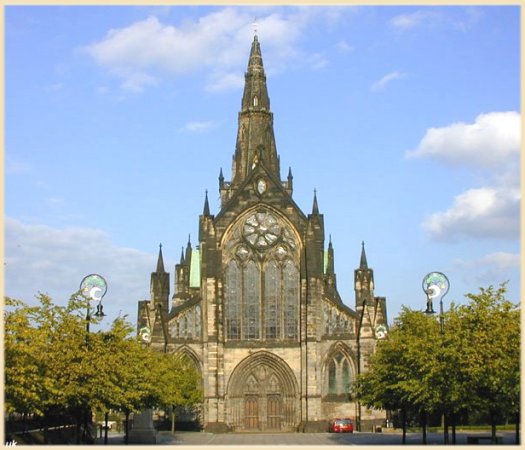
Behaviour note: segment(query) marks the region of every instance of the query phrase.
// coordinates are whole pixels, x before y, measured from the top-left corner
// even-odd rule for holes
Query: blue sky
[[[46,292],[61,304],[75,291],[85,275],[95,272],[105,277],[109,286],[103,304],[109,320],[121,313],[136,321],[137,301],[149,298],[149,284],[160,242],[171,274],[189,235],[195,246],[206,188],[209,192],[211,213],[219,212],[218,177],[220,167],[229,181],[245,72],[255,21],[264,59],[283,180],[291,166],[294,178],[294,199],[306,214],[310,213],[315,188],[327,235],[332,235],[339,292],[347,305],[354,307],[353,274],[359,263],[361,241],[365,241],[369,264],[375,271],[376,295],[386,296],[390,323],[403,305],[420,310],[426,306],[421,280],[429,271],[444,271],[452,285],[443,302],[464,302],[464,294],[508,280],[509,300],[518,301],[520,289],[519,267],[520,43],[519,6],[464,6],[211,7],[195,6],[9,6],[5,7],[5,295],[32,302],[37,291]]]

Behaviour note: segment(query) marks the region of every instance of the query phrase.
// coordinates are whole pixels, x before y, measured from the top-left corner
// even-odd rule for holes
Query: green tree
[[[5,369],[5,412],[23,412],[47,416],[53,411],[61,411],[74,416],[77,422],[77,444],[81,439],[82,424],[86,432],[92,410],[107,411],[111,409],[123,410],[128,416],[130,412],[157,405],[160,401],[161,393],[154,370],[158,356],[137,341],[133,335],[133,327],[122,318],[115,319],[110,330],[87,334],[86,313],[89,301],[78,292],[70,298],[66,306],[55,306],[49,297],[42,294],[38,295],[39,305],[30,307],[23,302],[7,298],[4,314],[5,332]]]
[[[4,323],[4,332],[5,400],[4,407],[7,414],[14,412],[43,414],[45,409],[45,399],[50,388],[49,383],[44,383],[42,378],[43,370],[40,350],[44,347],[40,341],[44,338],[30,318],[37,312],[37,307],[30,307],[20,300],[5,298]]]
[[[466,294],[469,303],[451,308],[450,319],[450,329],[455,337],[453,341],[458,362],[458,369],[463,393],[468,396],[468,409],[476,411],[484,411],[488,413],[492,429],[493,443],[495,439],[497,422],[506,416],[519,414],[520,394],[520,309],[505,298],[506,290],[505,283],[497,287],[480,288],[479,294]]]
[[[437,369],[440,364],[438,354],[435,350],[440,341],[439,325],[434,319],[418,311],[413,311],[404,307],[389,333],[388,339],[378,342],[376,351],[371,359],[369,371],[361,375],[357,385],[357,394],[361,402],[371,407],[393,410],[401,410],[404,418],[408,412],[415,412],[419,415],[423,428],[423,441],[426,442],[426,418],[428,414],[436,411],[440,404],[440,390],[436,380]]]
[[[175,421],[175,409],[178,407],[192,407],[202,401],[202,390],[200,373],[190,359],[183,355],[177,354],[168,354],[158,353],[156,366],[158,379],[163,381],[159,383],[160,391],[160,402],[159,406],[167,409],[171,412],[172,426],[172,432],[174,431]]]
[[[520,399],[520,308],[505,299],[506,287],[503,283],[499,288],[481,288],[479,294],[467,294],[468,303],[460,306],[453,305],[443,318],[444,325],[442,331],[435,316],[430,316],[404,308],[390,332],[387,340],[378,342],[377,350],[370,362],[370,370],[358,379],[357,392],[361,402],[372,407],[406,411],[413,410],[420,412],[423,417],[430,412],[441,412],[451,419],[454,427],[457,415],[464,411],[486,411],[491,419],[493,441],[495,441],[496,423],[504,417],[514,416],[518,422]]]

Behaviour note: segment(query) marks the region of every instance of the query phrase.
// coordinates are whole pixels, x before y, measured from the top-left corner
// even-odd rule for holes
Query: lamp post
[[[102,300],[107,291],[107,284],[105,279],[101,276],[97,274],[90,274],[83,278],[80,284],[80,291],[87,299],[86,326],[86,347],[89,343],[89,339],[91,315],[91,308],[90,301],[93,300],[98,302],[96,308],[95,317],[104,317],[105,315],[103,311]],[[107,445],[108,441],[108,414],[106,411],[105,416],[105,429],[104,444]],[[88,418],[86,414],[84,427],[85,426],[86,431],[88,424]]]
[[[443,298],[448,292],[450,285],[448,278],[442,272],[429,272],[423,279],[422,286],[427,298],[427,308],[425,312],[427,314],[435,314],[433,307],[433,301],[435,298],[439,298],[439,319],[441,339],[441,345],[444,346],[444,319]],[[446,412],[444,410],[443,413],[444,444],[449,444],[448,427],[448,420]],[[443,357],[443,352],[440,352],[440,358]],[[444,390],[442,393],[442,402],[444,397]]]
[[[107,284],[104,278],[97,274],[91,274],[84,277],[80,285],[80,290],[82,293],[88,300],[86,318],[86,331],[89,335],[90,329],[91,311],[90,300],[98,301],[97,308],[95,315],[97,317],[104,317],[105,315],[103,311],[102,300],[107,291]]]

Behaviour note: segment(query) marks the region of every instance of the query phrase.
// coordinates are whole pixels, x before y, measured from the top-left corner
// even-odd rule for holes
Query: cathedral
[[[246,431],[326,431],[329,419],[340,417],[351,418],[364,432],[385,421],[385,411],[367,410],[352,393],[352,384],[360,373],[365,371],[378,339],[385,338],[387,331],[386,299],[374,295],[374,274],[368,263],[363,242],[357,269],[354,274],[355,309],[348,307],[338,294],[334,264],[334,252],[331,239],[326,248],[324,222],[315,193],[311,213],[305,214],[293,200],[293,177],[290,169],[286,179],[282,180],[273,127],[273,120],[259,40],[255,34],[251,47],[238,123],[238,131],[230,181],[226,181],[221,168],[219,177],[220,209],[215,215],[211,213],[207,196],[199,220],[198,243],[193,247],[189,241],[175,269],[174,290],[170,301],[170,274],[165,270],[161,246],[155,271],[151,275],[151,298],[138,302],[138,331],[142,340],[158,351],[184,354],[194,363],[202,378],[203,400],[200,419],[205,430],[211,432]]]

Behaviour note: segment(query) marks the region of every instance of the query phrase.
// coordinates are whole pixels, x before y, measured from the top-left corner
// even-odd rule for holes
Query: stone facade
[[[241,109],[238,118],[238,132],[230,182],[226,181],[221,170],[219,178],[220,210],[216,215],[211,215],[207,195],[199,222],[199,239],[194,249],[190,241],[175,268],[175,290],[170,302],[170,275],[165,271],[161,247],[156,270],[151,275],[151,299],[138,302],[138,329],[144,341],[160,351],[182,353],[188,356],[202,375],[204,396],[202,418],[206,431],[302,430],[325,431],[329,418],[342,417],[361,418],[361,424],[385,418],[383,411],[365,411],[351,393],[351,386],[360,372],[365,371],[376,342],[387,332],[386,298],[374,296],[374,273],[368,266],[363,243],[359,267],[355,271],[355,311],[343,303],[338,292],[334,267],[334,251],[331,240],[326,248],[323,216],[320,212],[315,194],[311,214],[305,215],[292,199],[293,179],[290,169],[286,180],[281,180],[279,162],[273,130],[273,122],[259,42],[256,36],[251,48]]]

